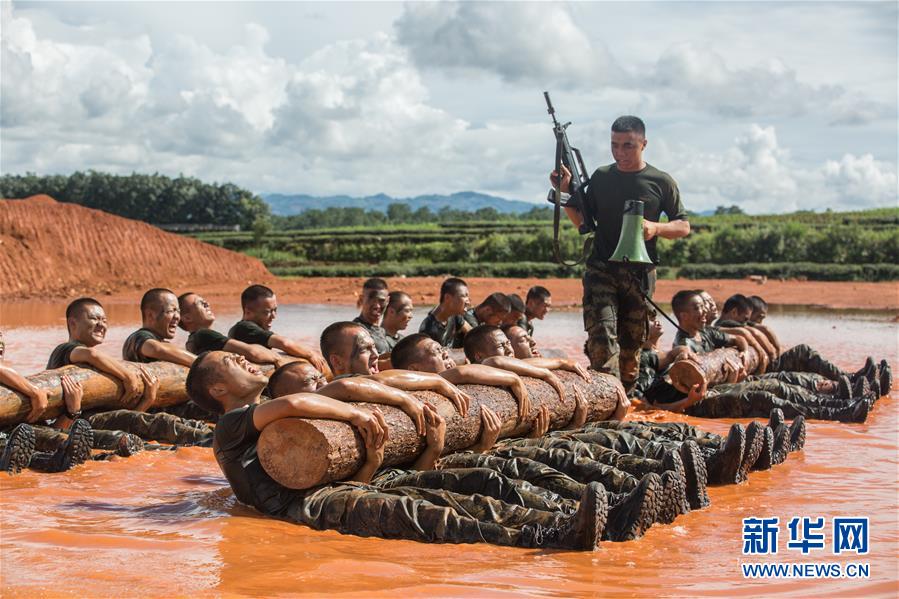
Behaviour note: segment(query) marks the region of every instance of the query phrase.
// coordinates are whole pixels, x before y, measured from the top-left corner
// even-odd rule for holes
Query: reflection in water
[[[16,477],[0,476],[1,594],[69,593],[128,596],[207,594],[271,595],[293,593],[403,593],[476,596],[501,593],[556,595],[635,594],[648,595],[757,595],[761,594],[895,596],[899,542],[897,491],[899,484],[899,426],[895,393],[877,404],[865,425],[811,422],[806,449],[772,471],[753,473],[748,484],[711,488],[712,507],[680,517],[671,525],[653,527],[641,541],[604,545],[595,554],[507,549],[484,545],[451,546],[353,537],[261,517],[253,510],[236,503],[209,450],[191,447],[173,452],[145,452],[129,459],[91,463],[66,473],[47,475],[28,472]],[[741,519],[750,516],[779,516],[782,522],[793,516],[870,516],[871,552],[865,559],[820,552],[804,557],[785,548],[786,529],[782,526],[779,562],[870,562],[870,580],[744,581],[741,576]],[[897,364],[896,327],[884,313],[812,312],[773,313],[770,319],[786,346],[807,341],[846,368],[857,368],[869,352]],[[63,325],[47,323],[6,329],[9,365],[26,372],[41,370],[51,349],[66,336]],[[283,306],[275,325],[279,331],[313,344],[326,323],[355,315],[353,307]],[[537,341],[579,357],[584,338],[579,312],[555,312],[537,326]],[[116,356],[126,335],[138,326],[137,314],[113,316],[106,351]],[[634,418],[684,420],[723,434],[732,420],[712,421],[647,411]],[[238,317],[236,310],[220,311],[217,329],[225,331]],[[426,308],[418,308],[414,324],[424,316]],[[663,339],[669,343],[673,336],[669,326]]]

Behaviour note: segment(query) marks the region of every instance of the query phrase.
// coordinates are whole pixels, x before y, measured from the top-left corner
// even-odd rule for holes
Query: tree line
[[[196,178],[181,176],[174,178],[156,173],[148,174],[115,175],[91,170],[67,175],[39,176],[33,173],[22,175],[5,175],[0,178],[0,198],[25,198],[33,195],[46,194],[61,202],[73,203],[157,225],[174,224],[190,224],[231,226],[238,225],[245,229],[251,228],[255,222],[269,217],[269,207],[260,197],[231,183],[215,184],[205,183]]]

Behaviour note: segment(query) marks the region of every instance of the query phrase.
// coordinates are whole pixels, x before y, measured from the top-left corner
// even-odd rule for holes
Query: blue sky
[[[844,209],[897,205],[897,2],[358,3],[152,3],[2,2],[2,71],[0,75],[0,171],[53,173],[87,169],[191,174],[205,180],[232,181],[258,192],[367,195],[382,192],[397,196],[472,190],[536,202],[545,196],[554,143],[541,92],[549,89],[590,169],[610,162],[608,126],[618,114],[637,113],[648,123],[647,160],[677,178],[687,207],[696,211],[734,203],[753,213],[831,208]]]

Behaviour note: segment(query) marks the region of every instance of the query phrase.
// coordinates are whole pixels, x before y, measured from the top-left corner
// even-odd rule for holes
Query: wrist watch
[[[69,411],[68,407],[67,409],[66,407],[66,413],[67,417],[73,420],[78,419],[82,414],[82,410],[78,410],[74,412]]]

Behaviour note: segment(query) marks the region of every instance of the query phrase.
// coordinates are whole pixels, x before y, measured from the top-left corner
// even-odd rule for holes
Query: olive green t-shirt
[[[246,320],[241,320],[234,325],[228,332],[228,337],[249,344],[256,344],[269,347],[269,340],[274,334],[274,332],[263,328],[254,322]]]
[[[684,333],[678,331],[675,336],[673,346],[687,346],[689,349],[698,354],[705,353],[721,348],[726,347],[731,338],[728,334],[715,327],[705,327],[699,333],[699,339],[688,338]]]
[[[78,347],[84,347],[84,344],[76,341],[68,341],[57,346],[52,352],[49,358],[46,370],[61,368],[72,363],[70,357],[73,350]]]
[[[146,341],[150,340],[165,341],[159,337],[152,331],[145,328],[141,328],[130,335],[124,343],[122,355],[124,360],[133,362],[148,363],[156,361],[155,359],[144,356],[141,352],[141,348]]]
[[[376,349],[380,355],[387,353],[392,349],[388,344],[385,330],[381,326],[371,324],[364,320],[360,317],[355,318],[352,322],[359,324],[365,328],[371,335],[374,341]]]
[[[185,346],[188,351],[196,355],[208,351],[219,351],[223,350],[229,338],[216,330],[208,329],[200,329],[191,333],[186,342]]]
[[[625,202],[629,200],[640,200],[644,202],[644,219],[658,222],[663,212],[670,220],[687,220],[687,213],[681,201],[677,184],[671,176],[648,164],[639,172],[627,173],[619,172],[616,164],[598,168],[590,179],[586,192],[586,199],[596,220],[596,229],[591,256],[588,260],[588,265],[598,266],[607,261],[614,252],[620,237]],[[648,253],[654,264],[659,262],[655,238],[645,242]]]

